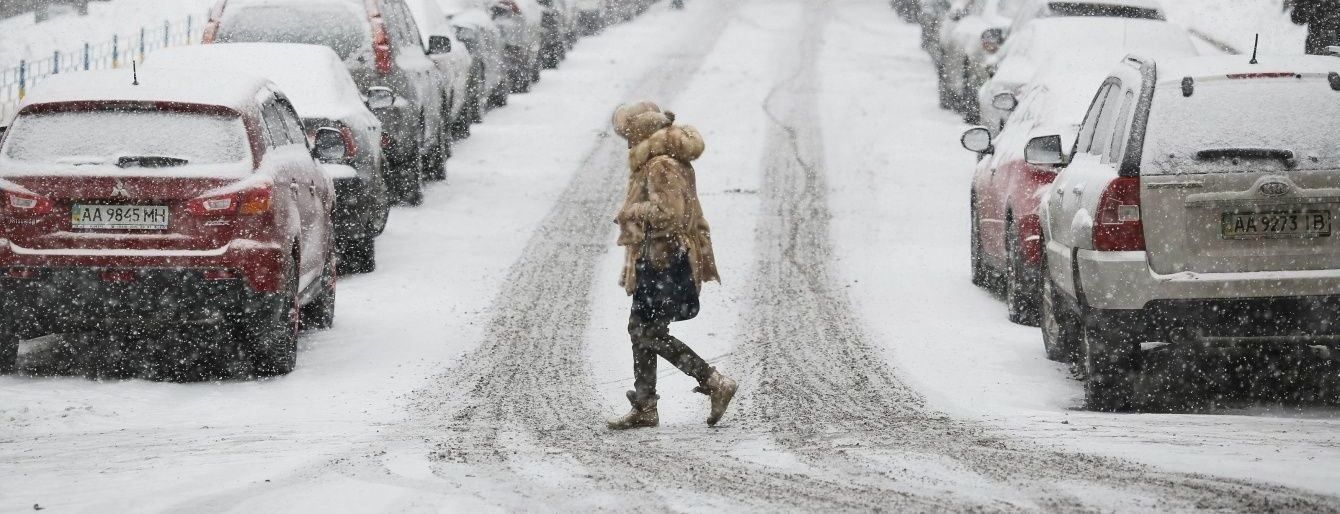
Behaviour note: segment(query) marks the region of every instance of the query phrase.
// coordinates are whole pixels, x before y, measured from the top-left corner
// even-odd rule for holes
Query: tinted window
[[[161,157],[185,160],[190,164],[240,163],[251,156],[245,129],[240,117],[190,112],[135,110],[57,112],[22,115],[16,118],[6,137],[3,156],[11,161],[79,165],[116,165],[124,157]]]
[[[1237,165],[1228,159],[1197,159],[1198,153],[1208,150],[1257,149],[1290,151],[1295,157],[1294,170],[1340,170],[1340,144],[1336,143],[1340,128],[1340,93],[1332,90],[1326,75],[1300,78],[1289,75],[1282,78],[1266,78],[1196,81],[1193,95],[1184,97],[1177,81],[1158,87],[1151,105],[1145,140],[1142,173],[1207,173],[1229,171],[1282,171],[1290,169],[1282,158],[1239,158]]]
[[[1108,89],[1102,102],[1103,106],[1096,123],[1096,127],[1093,137],[1090,152],[1095,155],[1102,155],[1106,152],[1112,134],[1119,108],[1118,104],[1120,92],[1119,86],[1113,85]]]
[[[291,104],[285,100],[280,103],[279,108],[281,112],[281,117],[288,131],[288,137],[290,141],[301,144],[305,144],[307,140],[300,117],[296,113]]]
[[[293,142],[289,136],[289,131],[283,120],[283,117],[273,101],[267,101],[263,107],[263,118],[268,131],[275,146],[283,146]]]
[[[1085,153],[1089,152],[1093,139],[1104,101],[1107,97],[1109,92],[1113,87],[1109,85],[1104,85],[1099,91],[1088,112],[1077,138],[1077,142],[1076,153]]]
[[[217,36],[217,42],[272,42],[316,44],[331,47],[343,60],[371,45],[370,25],[360,5],[342,2],[323,4],[267,4],[232,7],[225,10]]]
[[[1059,17],[1085,16],[1090,17],[1113,17],[1139,19],[1164,20],[1165,18],[1161,11],[1154,9],[1117,5],[1076,2],[1053,2],[1049,4],[1050,16]]]
[[[1123,154],[1126,145],[1129,140],[1128,133],[1132,111],[1135,103],[1136,97],[1134,91],[1126,91],[1113,133],[1111,142],[1110,142],[1104,162],[1117,162]]]

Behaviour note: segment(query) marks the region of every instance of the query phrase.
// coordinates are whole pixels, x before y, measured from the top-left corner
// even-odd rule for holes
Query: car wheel
[[[290,373],[296,365],[297,339],[300,326],[300,310],[298,292],[298,271],[296,261],[284,278],[284,285],[281,292],[268,298],[260,310],[254,313],[241,329],[245,332],[246,354],[251,362],[254,374],[263,377],[284,375]]]
[[[13,329],[7,326],[0,326],[0,375],[9,375],[17,372],[17,364],[19,344],[20,341],[18,335],[13,332]]]
[[[1130,410],[1134,394],[1135,376],[1141,371],[1139,345],[1128,329],[1119,323],[1108,323],[1099,312],[1086,313],[1083,330],[1083,353],[1086,378],[1085,383],[1086,402],[1089,409],[1108,412],[1120,412]]]
[[[1077,325],[1072,314],[1063,310],[1061,306],[1060,299],[1053,283],[1049,278],[1044,278],[1040,311],[1040,322],[1045,351],[1048,359],[1053,361],[1065,363],[1073,363],[1078,361],[1076,354],[1080,343],[1080,329]]]
[[[376,267],[375,239],[371,237],[357,239],[351,242],[343,249],[339,265],[339,272],[343,275],[371,273]]]
[[[979,222],[975,207],[975,201],[972,201],[970,207],[971,224],[970,233],[970,258],[972,278],[972,283],[979,287],[987,288],[990,286],[989,273],[983,261]]]
[[[323,330],[331,328],[334,322],[338,274],[334,259],[327,263],[326,269],[321,278],[323,285],[323,291],[307,305],[301,307],[300,314],[300,324],[302,330]]]
[[[1005,283],[1005,294],[1010,322],[1027,326],[1039,326],[1039,281],[1037,271],[1029,268],[1023,257],[1020,246],[1017,224],[1010,222],[1006,229],[1007,267]]]

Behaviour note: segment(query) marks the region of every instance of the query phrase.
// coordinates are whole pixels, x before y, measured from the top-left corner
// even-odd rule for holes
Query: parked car
[[[501,30],[508,67],[508,77],[510,93],[528,92],[532,83],[539,79],[541,66],[540,57],[543,36],[542,17],[542,8],[533,0],[486,0],[490,14]]]
[[[1017,96],[1020,89],[1034,80],[1040,73],[1098,71],[1104,70],[1130,52],[1163,57],[1182,57],[1198,55],[1190,34],[1183,27],[1163,21],[1104,17],[1058,17],[1036,20],[1014,30],[998,56],[999,63],[992,77],[978,91],[980,123],[994,134],[999,133],[1010,112],[995,104],[998,96],[1005,94]]]
[[[1340,63],[1328,56],[1266,57],[1257,62],[1232,56],[1158,61],[1132,57],[1111,73],[1089,109],[1070,156],[1062,154],[1058,135],[1036,138],[1027,159],[1035,165],[1062,167],[1041,207],[1044,253],[1043,337],[1051,355],[1078,354],[1086,372],[1086,396],[1092,409],[1121,410],[1131,406],[1134,376],[1140,373],[1142,342],[1165,342],[1193,351],[1211,347],[1336,348],[1340,335],[1340,235],[1334,232],[1340,186],[1340,155],[1335,150],[1335,135],[1340,126]]]
[[[267,42],[319,44],[331,47],[343,60],[361,90],[377,87],[387,87],[396,95],[392,107],[374,111],[382,122],[386,136],[384,149],[390,165],[389,185],[394,197],[411,206],[422,203],[422,183],[429,170],[442,169],[449,140],[448,125],[441,115],[445,110],[443,102],[444,78],[426,53],[414,20],[403,0],[220,0],[212,10],[202,38],[205,43]]]
[[[449,127],[452,140],[468,138],[471,124],[478,114],[469,112],[470,106],[479,104],[471,101],[469,88],[470,74],[474,64],[474,59],[466,47],[455,36],[455,30],[437,4],[436,0],[405,0],[412,14],[422,40],[426,43],[425,51],[433,61],[444,78],[443,104],[445,108],[442,114]],[[445,168],[436,168],[433,178],[445,178]]]
[[[921,29],[922,48],[931,54],[934,62],[938,66],[940,57],[942,53],[938,48],[941,25],[945,20],[949,12],[951,5],[950,0],[919,0],[920,5],[917,19]]]
[[[890,0],[891,6],[898,15],[905,21],[909,23],[916,23],[918,20],[920,5],[918,0]]]
[[[984,67],[986,59],[998,52],[1004,43],[1010,20],[1022,0],[960,0],[949,12],[940,34],[938,68],[939,86],[941,106],[963,113],[970,123],[975,123],[978,117],[977,100],[977,89],[982,85],[978,79],[982,75],[971,73],[974,69]]]
[[[560,62],[566,58],[567,52],[575,43],[576,25],[576,12],[573,8],[572,0],[536,0],[543,9],[542,23],[543,31],[541,50],[541,62],[544,67],[550,69],[557,68]]]
[[[323,328],[333,324],[336,274],[332,230],[333,183],[320,170],[313,153],[343,152],[344,142],[338,129],[322,127],[311,149],[291,102],[269,81],[235,73],[140,71],[135,82],[121,70],[52,76],[25,99],[0,148],[0,195],[4,196],[0,231],[0,373],[15,372],[18,341],[45,334],[111,330],[145,332],[212,326],[236,333],[237,353],[246,357],[259,375],[285,374],[295,367],[299,325]]]
[[[381,123],[370,108],[386,108],[393,101],[392,92],[383,88],[374,88],[366,102],[337,54],[326,46],[276,43],[238,43],[223,45],[204,45],[167,48],[154,53],[146,60],[146,70],[213,70],[256,74],[270,79],[285,93],[297,111],[308,139],[314,141],[321,127],[330,127],[339,131],[344,140],[344,152],[322,164],[323,171],[333,181],[336,198],[334,211],[335,245],[341,274],[371,272],[376,266],[375,239],[385,229],[391,204],[384,178],[384,159],[380,143],[383,135]]]
[[[1057,17],[1110,17],[1166,21],[1166,15],[1161,0],[1026,0],[1027,3],[1018,10],[1010,24],[1014,28],[1022,28],[1032,21],[1038,19]]]
[[[581,35],[592,35],[597,33],[605,27],[607,23],[607,6],[605,0],[576,0],[574,1],[578,14],[577,24]]]
[[[1102,82],[1104,74],[1064,74],[1046,77],[1025,87],[1004,130],[994,139],[985,127],[970,128],[961,139],[966,148],[980,155],[970,192],[971,233],[970,238],[972,277],[975,285],[1003,289],[1010,321],[1036,327],[1040,310],[1041,257],[1038,243],[1041,233],[1037,212],[1041,197],[1056,175],[1057,168],[1053,166],[1033,166],[1025,158],[1028,143],[1038,136],[1060,134],[1064,144],[1072,144],[1087,106],[1092,101],[1092,89]]]
[[[471,122],[479,123],[489,106],[501,106],[506,104],[507,97],[510,92],[506,81],[507,67],[501,30],[488,13],[471,0],[436,0],[439,6],[454,29],[457,39],[466,46],[474,60],[468,85],[470,98],[476,99],[476,105],[467,111],[474,115]]]

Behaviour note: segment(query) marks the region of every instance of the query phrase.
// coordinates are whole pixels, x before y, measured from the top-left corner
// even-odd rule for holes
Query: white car
[[[419,33],[425,51],[445,79],[445,86],[443,102],[446,120],[450,123],[452,139],[468,137],[471,125],[479,116],[479,112],[471,112],[482,104],[480,98],[470,98],[472,92],[469,87],[474,60],[469,51],[456,37],[455,31],[435,0],[405,0]]]
[[[1029,143],[1029,162],[1063,166],[1040,208],[1044,252],[1043,333],[1049,353],[1077,353],[1087,373],[1086,392],[1090,408],[1121,411],[1133,405],[1133,377],[1141,372],[1141,342],[1177,344],[1191,351],[1215,346],[1310,350],[1340,348],[1340,234],[1333,230],[1340,206],[1340,157],[1335,140],[1340,124],[1340,60],[1320,56],[1262,57],[1256,65],[1243,56],[1154,61],[1131,57],[1110,74],[1087,113],[1071,156],[1062,155],[1058,136],[1043,136]]]
[[[482,121],[482,115],[488,107],[505,105],[510,92],[507,82],[507,64],[502,33],[498,25],[487,12],[475,0],[436,0],[440,10],[446,15],[455,32],[456,38],[466,46],[474,60],[474,67],[471,71],[471,97],[482,97],[486,104],[479,107],[474,122]]]
[[[1020,89],[1041,74],[1053,72],[1081,72],[1085,70],[1105,70],[1131,52],[1162,58],[1196,56],[1198,52],[1189,33],[1183,27],[1163,21],[1107,17],[1058,17],[1036,20],[1014,30],[1000,53],[999,63],[992,77],[979,89],[980,123],[996,134],[1002,128],[1012,103],[996,98],[1004,94],[1017,95]]]
[[[977,90],[981,84],[973,78],[982,74],[973,74],[972,70],[985,66],[986,59],[999,51],[1004,43],[1011,17],[1025,0],[960,0],[951,9],[941,27],[938,63],[940,98],[941,106],[963,112],[970,122],[975,122],[977,115]]]

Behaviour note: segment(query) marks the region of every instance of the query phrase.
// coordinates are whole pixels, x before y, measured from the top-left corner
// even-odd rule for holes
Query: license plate
[[[1258,212],[1251,213],[1225,212],[1222,216],[1222,236],[1226,239],[1277,239],[1330,237],[1332,229],[1332,219],[1330,210],[1314,211]]]
[[[77,229],[149,230],[163,230],[168,228],[170,215],[168,206],[108,205],[97,205],[75,204],[72,208],[72,228]]]

